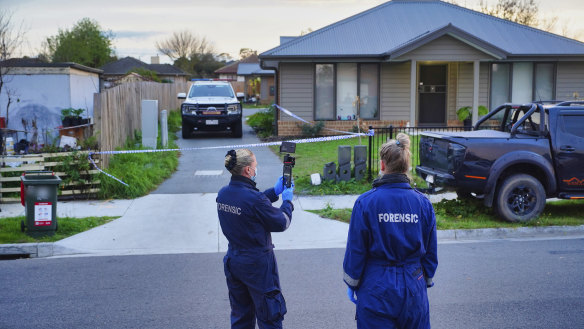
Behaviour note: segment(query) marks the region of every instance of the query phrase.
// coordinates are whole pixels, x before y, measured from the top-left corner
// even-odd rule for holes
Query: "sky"
[[[238,59],[240,48],[250,48],[260,53],[279,45],[279,36],[297,36],[309,29],[316,30],[386,2],[383,0],[162,0],[0,0],[0,10],[7,10],[12,14],[12,22],[25,27],[25,42],[16,56],[36,56],[39,52],[43,41],[48,37],[56,35],[60,29],[71,29],[81,18],[88,17],[97,21],[103,30],[113,31],[115,52],[118,57],[132,56],[150,64],[150,57],[160,55],[161,63],[171,63],[170,59],[157,52],[155,43],[169,38],[173,32],[187,30],[212,42],[217,52],[230,54],[234,59]],[[559,17],[558,28],[567,27],[570,34],[584,41],[584,8],[581,4],[582,0],[535,0],[539,5],[539,12],[544,17]],[[459,5],[478,10],[480,0],[455,0]],[[494,4],[497,0],[486,0]]]

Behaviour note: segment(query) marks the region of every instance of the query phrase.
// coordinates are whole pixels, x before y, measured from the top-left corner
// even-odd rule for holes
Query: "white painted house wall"
[[[87,109],[82,117],[93,117],[93,94],[99,92],[99,78],[97,74],[91,74],[80,70],[65,68],[13,68],[0,95],[0,116],[6,117],[6,106],[8,99],[6,91],[11,89],[14,99],[20,99],[19,103],[13,100],[9,110],[8,128],[19,130],[25,130],[32,131],[32,121],[36,119],[39,137],[39,142],[43,142],[46,132],[54,138],[59,135],[55,128],[62,125],[61,118],[61,109],[72,107]],[[26,128],[22,125],[22,119],[27,120],[28,124]],[[18,138],[26,137],[21,133]],[[27,138],[31,139],[31,133]]]

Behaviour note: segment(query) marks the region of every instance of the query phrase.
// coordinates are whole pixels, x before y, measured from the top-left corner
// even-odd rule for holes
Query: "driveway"
[[[223,149],[185,151],[180,155],[178,170],[155,190],[152,194],[216,193],[229,182],[231,175],[224,167],[224,156],[230,148]],[[216,146],[224,146],[261,143],[252,128],[246,124],[244,118],[243,133],[242,138],[232,138],[229,134],[211,133],[196,133],[189,139],[183,139],[179,137],[177,143],[180,148],[186,148]],[[263,190],[273,186],[276,180],[282,173],[282,160],[267,147],[256,147],[251,149],[254,153],[258,162],[259,171],[257,179],[258,189]],[[260,110],[257,109],[244,109],[244,117],[248,116]]]

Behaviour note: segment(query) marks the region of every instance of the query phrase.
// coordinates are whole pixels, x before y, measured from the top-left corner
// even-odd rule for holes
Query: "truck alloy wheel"
[[[497,211],[502,218],[511,222],[526,222],[538,216],[543,210],[545,206],[546,194],[542,184],[534,176],[523,174],[517,174],[506,178],[496,196],[496,207]]]

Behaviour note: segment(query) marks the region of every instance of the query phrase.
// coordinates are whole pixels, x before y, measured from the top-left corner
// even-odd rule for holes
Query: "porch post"
[[[413,59],[411,61],[411,68],[410,99],[410,126],[413,127],[417,126],[416,119],[416,105],[417,83],[417,61]]]
[[[475,59],[473,67],[474,68],[473,79],[473,93],[472,116],[472,122],[473,126],[478,120],[479,92],[480,81],[479,83],[480,65],[480,61]]]

